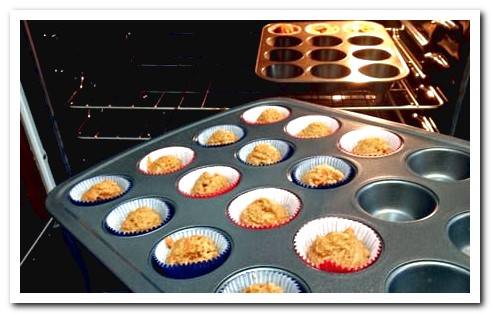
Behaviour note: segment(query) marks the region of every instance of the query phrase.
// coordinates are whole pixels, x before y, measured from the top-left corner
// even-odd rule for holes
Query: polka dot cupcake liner
[[[227,209],[227,215],[234,223],[241,227],[252,229],[268,229],[278,227],[288,223],[297,216],[302,206],[301,200],[294,194],[286,190],[275,188],[259,188],[242,194],[233,200],[229,205]],[[288,219],[280,223],[260,226],[244,224],[239,220],[242,213],[247,207],[249,204],[261,198],[266,198],[279,204],[287,210],[289,216]]]
[[[388,131],[381,128],[375,127],[364,127],[347,133],[343,135],[340,139],[338,143],[339,148],[346,153],[359,157],[382,157],[390,155],[395,153],[401,148],[403,143],[401,138],[394,133]],[[359,141],[370,138],[375,138],[373,137],[383,139],[391,146],[392,152],[382,155],[359,155],[354,153],[353,150]]]
[[[292,145],[285,141],[279,140],[271,140],[267,139],[265,140],[258,140],[247,144],[240,149],[237,154],[238,159],[242,162],[250,166],[261,167],[266,166],[270,166],[281,162],[287,159],[292,155],[294,151]],[[253,151],[256,146],[261,144],[268,144],[274,147],[279,151],[281,156],[280,160],[270,164],[260,165],[254,165],[247,162],[247,158],[249,154]]]
[[[219,125],[208,128],[204,130],[197,136],[196,140],[199,145],[206,147],[219,147],[224,146],[231,145],[241,140],[245,135],[244,129],[238,126],[234,125],[230,125]],[[210,137],[218,130],[223,130],[232,132],[238,139],[232,143],[211,145],[207,143]]]
[[[145,174],[150,175],[165,175],[177,172],[188,166],[195,158],[195,154],[193,150],[189,148],[185,147],[175,146],[167,147],[155,150],[144,156],[138,165],[139,171]],[[180,168],[170,172],[162,173],[153,173],[148,170],[148,161],[154,161],[163,156],[173,156],[177,158],[181,161],[182,165]]]
[[[308,116],[303,116],[295,119],[291,121],[286,125],[285,130],[287,133],[293,137],[306,140],[326,137],[336,132],[340,127],[340,123],[335,119],[327,116],[319,115],[306,115]],[[330,132],[328,135],[316,137],[301,137],[297,135],[310,124],[315,122],[321,123],[325,125],[329,128]]]
[[[235,169],[231,167],[225,166],[209,166],[194,170],[190,172],[185,175],[179,180],[177,185],[179,192],[188,197],[195,198],[210,198],[219,196],[228,192],[235,188],[238,184],[240,180],[240,173]],[[213,174],[219,174],[227,178],[229,185],[225,188],[220,190],[213,193],[203,194],[192,194],[192,190],[194,185],[200,176],[206,172]]]
[[[366,268],[373,264],[380,255],[382,248],[382,241],[374,230],[367,226],[359,222],[348,219],[336,217],[326,217],[310,221],[305,225],[296,233],[294,240],[294,248],[296,252],[303,261],[309,265],[317,269],[328,272],[345,273],[356,272]],[[329,233],[334,232],[342,232],[351,227],[357,238],[362,241],[370,252],[369,260],[362,265],[355,267],[347,267],[339,264],[331,260],[325,260],[321,265],[316,265],[307,257],[307,253],[310,247],[318,236],[324,236]]]
[[[243,113],[242,118],[246,123],[251,124],[261,125],[262,124],[269,124],[276,123],[282,121],[286,119],[290,116],[290,110],[285,107],[281,106],[271,105],[265,105],[261,106],[257,106],[247,110]],[[263,122],[259,122],[257,121],[259,117],[263,111],[267,110],[268,109],[274,109],[283,114],[283,118],[277,121],[264,123]]]
[[[132,236],[144,234],[157,229],[164,225],[172,218],[174,211],[173,207],[166,201],[160,198],[140,198],[123,203],[112,210],[107,216],[105,220],[105,227],[112,233],[119,236]],[[141,207],[148,207],[154,209],[160,216],[162,222],[158,225],[146,230],[132,232],[124,231],[120,228],[130,213]]]
[[[348,162],[342,159],[336,157],[330,156],[315,156],[300,162],[294,166],[292,173],[292,179],[294,183],[301,186],[305,188],[316,189],[323,189],[334,188],[345,184],[349,182],[354,176],[355,172],[354,167]],[[343,179],[333,184],[328,184],[319,186],[315,186],[306,184],[302,181],[302,177],[309,171],[315,167],[321,165],[328,165],[342,172],[344,176]]]
[[[266,284],[270,283],[282,288],[283,293],[301,293],[306,292],[305,287],[288,272],[279,268],[269,267],[258,267],[239,272],[228,279],[223,283],[220,286],[217,290],[218,293],[243,293],[244,289],[252,285],[259,284]]]
[[[216,229],[208,227],[194,227],[181,230],[168,235],[174,242],[180,239],[192,236],[199,235],[208,237],[216,244],[219,255],[214,258],[207,261],[183,264],[167,264],[166,261],[167,257],[171,251],[165,242],[165,238],[160,241],[156,246],[152,254],[152,259],[155,265],[164,276],[177,279],[183,279],[197,277],[209,273],[223,264],[230,254],[231,250],[231,244],[228,238],[220,231]]]
[[[132,186],[132,182],[128,179],[124,177],[116,175],[102,175],[83,180],[78,183],[71,189],[69,193],[69,197],[72,202],[77,205],[86,206],[95,205],[107,202],[113,200],[122,196],[130,190]],[[123,192],[115,196],[99,200],[93,201],[83,201],[82,198],[83,194],[87,191],[94,185],[102,182],[106,180],[110,180],[114,181],[119,185]]]

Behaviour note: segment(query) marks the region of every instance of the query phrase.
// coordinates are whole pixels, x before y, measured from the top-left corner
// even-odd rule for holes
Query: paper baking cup
[[[285,160],[290,157],[293,152],[293,148],[292,148],[291,144],[281,140],[257,140],[243,146],[238,152],[237,156],[239,160],[248,165],[253,166],[268,166],[276,164]],[[279,161],[270,164],[262,165],[254,165],[247,162],[247,156],[253,151],[256,146],[262,144],[269,144],[276,148],[280,152],[281,158]]]
[[[270,124],[279,122],[284,120],[288,118],[290,114],[290,110],[285,107],[273,105],[264,105],[262,106],[258,106],[247,110],[243,113],[242,118],[246,123],[251,124]],[[257,120],[263,111],[269,109],[274,109],[282,113],[283,113],[284,118],[280,120],[269,123],[265,123],[257,122]]]
[[[121,176],[113,175],[103,175],[90,178],[82,181],[77,184],[70,190],[69,195],[71,201],[77,205],[94,205],[103,203],[114,199],[120,197],[129,191],[132,185],[131,181]],[[124,191],[118,195],[113,197],[95,201],[82,201],[82,195],[94,185],[105,180],[112,180],[116,182],[121,188]]]
[[[112,233],[121,236],[131,236],[144,234],[159,228],[168,222],[171,218],[174,211],[172,206],[162,199],[158,198],[142,198],[126,202],[118,206],[108,214],[105,220],[105,224],[108,230]],[[129,213],[130,213],[141,207],[148,207],[153,209],[161,216],[162,223],[147,230],[134,232],[121,231],[121,226],[126,219]]]
[[[170,265],[165,262],[170,250],[167,246],[164,238],[157,244],[152,254],[152,258],[156,266],[165,276],[178,279],[192,278],[206,274],[219,267],[228,257],[231,251],[231,244],[227,237],[220,231],[216,229],[207,227],[194,227],[181,230],[173,233],[168,236],[173,240],[176,241],[182,238],[189,237],[195,235],[200,235],[209,237],[217,246],[219,255],[211,260],[200,262],[184,264],[178,264]]]
[[[365,127],[349,132],[343,135],[340,139],[338,144],[341,150],[352,155],[359,157],[381,157],[390,155],[398,151],[402,144],[402,139],[396,134],[380,128],[372,127]],[[357,143],[364,139],[371,138],[376,137],[384,139],[392,148],[392,152],[388,154],[382,155],[358,155],[352,152]]]
[[[243,271],[242,271],[233,276],[222,284],[220,286],[217,290],[218,293],[243,293],[243,290],[248,287],[255,284],[263,284],[272,283],[282,288],[284,293],[301,293],[305,292],[305,288],[288,272],[279,268],[267,267],[258,267]]]
[[[315,268],[328,272],[346,273],[359,271],[366,268],[375,262],[380,254],[382,249],[382,241],[374,230],[367,226],[359,222],[349,219],[334,217],[327,217],[314,220],[306,224],[299,230],[294,239],[294,249],[304,262]],[[346,267],[329,260],[327,260],[316,267],[307,257],[308,250],[318,236],[323,236],[331,232],[342,232],[350,227],[353,229],[357,238],[363,242],[370,252],[369,260],[363,265],[356,267]]]
[[[227,210],[227,214],[234,223],[242,227],[254,229],[265,229],[277,227],[286,224],[296,217],[302,206],[300,199],[294,194],[286,190],[275,188],[259,188],[240,195],[230,203]],[[240,222],[240,216],[247,206],[260,198],[267,198],[270,200],[278,203],[288,211],[289,216],[288,220],[278,224],[259,226],[245,225]]]
[[[292,175],[293,182],[301,186],[306,188],[317,189],[322,189],[338,187],[347,183],[353,178],[355,172],[354,168],[351,164],[344,160],[336,157],[330,156],[314,156],[300,162],[293,168]],[[344,178],[336,183],[319,186],[314,186],[305,184],[301,179],[308,171],[319,165],[327,165],[331,166],[340,171],[344,174]]]
[[[237,186],[240,180],[240,173],[235,169],[231,167],[225,166],[209,166],[194,170],[188,173],[181,178],[178,183],[178,190],[186,196],[194,198],[208,198],[215,197],[230,191]],[[198,195],[192,195],[191,192],[193,187],[195,183],[198,179],[205,171],[211,174],[219,174],[227,178],[230,184],[226,188],[221,190],[214,193]]]
[[[310,138],[300,137],[296,135],[310,124],[315,122],[319,122],[324,124],[330,129],[331,133],[327,135],[323,136],[315,137],[318,138],[325,137],[331,135],[337,131],[340,126],[339,122],[335,119],[327,116],[319,115],[306,115],[308,116],[303,116],[295,119],[289,122],[286,127],[285,130],[288,134],[296,138],[305,139],[314,139],[314,137]]]
[[[239,141],[244,137],[245,133],[244,129],[238,126],[234,125],[218,125],[206,129],[201,132],[197,137],[196,139],[199,144],[206,147],[216,147],[230,145],[235,143]],[[234,142],[225,144],[211,145],[207,144],[208,141],[212,134],[221,129],[234,133],[238,139]]]
[[[167,147],[155,150],[148,154],[140,161],[138,165],[138,169],[142,172],[149,175],[165,175],[176,172],[183,169],[187,166],[194,160],[195,154],[193,150],[189,148],[177,146],[173,146],[171,147]],[[152,162],[163,156],[173,156],[179,159],[182,163],[182,167],[174,171],[163,173],[153,173],[149,172],[147,166],[149,157]]]

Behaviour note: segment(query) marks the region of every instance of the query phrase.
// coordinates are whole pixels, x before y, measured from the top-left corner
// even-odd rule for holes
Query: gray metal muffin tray
[[[174,131],[135,147],[97,165],[57,186],[48,196],[46,203],[48,211],[134,292],[214,292],[224,280],[240,271],[253,267],[272,266],[289,271],[301,280],[308,292],[340,292],[435,291],[469,291],[469,256],[462,252],[468,248],[468,215],[458,215],[469,212],[469,179],[438,181],[427,179],[432,176],[437,179],[464,178],[469,172],[469,163],[467,158],[443,158],[433,153],[411,161],[416,172],[425,173],[424,178],[408,168],[407,156],[421,149],[440,147],[444,153],[448,150],[461,152],[460,157],[469,155],[469,143],[456,138],[426,132],[419,129],[380,119],[284,98],[272,98],[249,103]],[[302,261],[294,251],[293,240],[298,230],[309,221],[328,216],[344,217],[364,223],[374,229],[383,240],[383,249],[377,261],[362,271],[346,274],[325,272],[312,268]],[[173,279],[165,277],[155,269],[151,261],[151,253],[155,245],[167,235],[180,229],[194,226],[210,226],[222,230],[232,241],[231,254],[222,265],[210,273],[191,279]],[[378,219],[362,209],[357,199],[367,184],[388,180],[408,181],[430,190],[437,205],[435,211],[417,221],[397,222]],[[296,218],[287,224],[274,229],[258,230],[244,229],[234,224],[226,215],[227,206],[237,196],[256,187],[277,187],[293,192],[301,199],[303,206]],[[145,196],[159,196],[168,200],[175,206],[175,215],[166,225],[147,234],[131,237],[116,236],[107,231],[104,225],[105,216],[121,202]],[[349,183],[332,189],[308,189],[294,184],[289,178],[293,166],[299,161],[310,156],[326,154],[340,157],[351,162],[356,168],[356,175]],[[193,169],[208,165],[224,165],[233,167],[241,173],[240,183],[231,191],[215,198],[195,199],[184,196],[176,188],[178,179]],[[403,139],[403,147],[393,155],[377,158],[358,157],[342,152],[337,144],[342,134],[366,125],[379,126],[396,133]],[[124,175],[132,179],[133,187],[120,198],[96,206],[78,206],[71,202],[68,196],[70,189],[81,180],[104,174]],[[160,176],[146,175],[138,171],[137,164],[147,154],[156,149],[175,145],[188,147],[194,150],[196,157],[192,163],[177,173]],[[236,158],[237,151],[250,141],[264,138],[283,139],[293,144],[294,152],[288,159],[272,166],[256,167],[246,165]],[[323,138],[313,139],[298,139],[284,132],[285,125],[294,118],[309,114],[320,114],[335,118],[342,124],[335,133]],[[418,206],[423,208],[432,201],[420,196],[404,183],[401,189],[380,187],[364,199],[366,209],[377,213],[376,205],[383,206],[384,197],[393,204],[402,198],[401,208],[409,208],[406,214],[418,216]],[[224,123],[240,125],[247,132],[242,140],[231,145],[212,148],[202,147],[194,140],[197,134],[208,127]],[[241,119],[242,112],[259,105],[279,105],[289,108],[291,113],[287,120],[267,125],[249,125]],[[407,265],[394,272],[400,266],[418,261],[423,263],[407,271]],[[452,164],[441,167],[445,160]]]

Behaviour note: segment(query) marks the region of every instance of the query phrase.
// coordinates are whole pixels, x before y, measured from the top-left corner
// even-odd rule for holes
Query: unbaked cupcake
[[[289,122],[285,128],[285,131],[290,135],[297,138],[306,139],[312,139],[325,137],[330,135],[337,131],[340,127],[340,123],[335,119],[327,116],[321,115],[307,115],[295,119]]]
[[[172,146],[155,150],[144,156],[138,165],[138,169],[142,172],[148,175],[165,175],[177,172],[190,164],[194,159],[194,151],[190,148],[178,146]]]
[[[372,127],[365,127],[347,133],[342,136],[339,141],[339,145],[340,149],[347,153],[362,157],[380,157],[392,154],[399,150],[402,145],[402,139],[396,134],[380,128]]]
[[[178,190],[185,195],[194,198],[206,198],[218,196],[231,190],[239,183],[240,178],[240,174],[236,169],[225,166],[210,166],[197,169],[190,172],[183,176],[178,182]]]
[[[289,117],[290,111],[286,108],[281,106],[271,105],[264,105],[262,106],[258,106],[247,110],[243,113],[242,118],[244,121],[250,124],[269,124],[278,122],[283,120]]]
[[[245,136],[245,131],[240,127],[235,125],[227,124],[222,125],[218,125],[208,128],[204,130],[198,135],[196,139],[199,144],[206,147],[216,147],[221,146],[230,145],[239,141]]]
[[[292,146],[288,142],[280,140],[257,140],[243,146],[238,152],[237,156],[239,160],[249,165],[254,166],[266,166],[273,165],[280,162],[285,160],[292,154],[293,150]]]
[[[348,183],[353,177],[355,172],[353,166],[348,161],[332,156],[314,156],[300,162],[294,166],[292,173],[293,182],[301,186],[314,189],[331,188],[339,186]]]
[[[71,200],[78,205],[93,205],[112,200],[121,196],[129,190],[131,186],[131,182],[127,179],[121,176],[110,175],[112,176],[99,176],[87,179],[77,184],[70,190],[69,195]]]

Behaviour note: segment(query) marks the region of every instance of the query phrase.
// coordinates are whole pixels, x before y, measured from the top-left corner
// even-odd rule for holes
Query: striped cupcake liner
[[[119,236],[130,236],[141,235],[157,229],[169,222],[173,215],[175,209],[170,205],[171,204],[160,198],[151,197],[147,198],[142,198],[129,201],[122,204],[113,209],[107,216],[105,220],[105,225],[108,231]],[[160,216],[162,222],[158,225],[146,230],[131,232],[121,230],[121,226],[130,213],[141,207],[148,207],[154,209]]]
[[[138,164],[139,171],[147,175],[166,175],[177,172],[188,166],[195,158],[195,154],[193,150],[186,147],[176,146],[167,147],[155,150],[144,156]],[[154,161],[163,156],[173,156],[177,158],[182,162],[182,166],[176,170],[164,173],[155,173],[149,172],[147,167],[149,160]]]
[[[225,166],[209,166],[207,167],[203,167],[192,171],[183,176],[178,182],[177,189],[178,187],[179,192],[185,196],[192,198],[209,198],[216,197],[220,195],[224,194],[232,190],[239,184],[241,174],[235,169],[231,167]],[[219,174],[227,178],[229,185],[225,188],[220,190],[213,193],[203,194],[192,194],[192,189],[194,185],[200,176],[206,172],[213,174]]]
[[[397,152],[403,146],[403,141],[401,137],[394,133],[381,128],[375,127],[364,127],[347,133],[343,135],[340,139],[338,143],[338,147],[344,152],[357,157],[363,157],[372,158],[383,157],[391,155]],[[389,144],[392,149],[391,153],[380,155],[363,155],[355,154],[353,151],[354,147],[358,144],[359,141],[370,138],[380,138],[384,140]]]
[[[348,219],[336,217],[326,217],[313,220],[304,225],[296,234],[294,240],[294,248],[299,257],[306,263],[312,267],[326,272],[347,273],[356,272],[366,268],[373,264],[379,258],[382,248],[382,242],[378,235],[373,229],[359,222]],[[347,267],[339,264],[331,260],[327,260],[317,266],[307,258],[307,252],[318,236],[324,236],[329,233],[334,232],[342,232],[351,227],[357,238],[362,241],[370,252],[369,260],[362,265],[355,267]]]
[[[209,237],[216,245],[219,253],[219,255],[212,259],[206,261],[184,264],[167,264],[166,261],[167,257],[171,250],[168,248],[164,238],[158,243],[152,253],[152,259],[155,266],[164,276],[177,279],[184,279],[197,277],[208,273],[222,265],[231,253],[231,242],[222,232],[214,228],[206,227],[191,227],[173,233],[168,236],[174,241],[191,236],[198,235]]]
[[[246,123],[256,125],[260,125],[277,123],[282,121],[286,119],[290,116],[290,110],[285,107],[281,106],[271,105],[263,105],[261,106],[254,107],[252,108],[247,110],[243,113],[241,117]],[[258,122],[257,120],[263,111],[269,109],[274,109],[283,114],[283,118],[279,120],[272,122],[265,123],[261,122]]]
[[[199,135],[195,138],[199,145],[206,147],[220,147],[234,144],[234,143],[238,142],[245,136],[245,132],[243,128],[235,125],[223,124],[225,125],[219,125],[208,128],[199,133]],[[234,133],[238,139],[233,142],[225,144],[219,144],[213,145],[207,144],[208,140],[214,133],[220,129]]]
[[[84,206],[89,206],[96,205],[110,201],[120,197],[127,193],[132,187],[132,182],[128,179],[122,176],[116,175],[102,175],[83,180],[72,187],[69,193],[69,197],[72,202],[77,205]],[[111,180],[116,182],[121,188],[123,192],[116,196],[99,200],[93,201],[83,201],[82,198],[83,194],[87,191],[94,185],[102,182],[105,180]]]
[[[294,183],[305,188],[316,189],[325,189],[334,188],[345,184],[352,180],[354,176],[355,172],[354,167],[348,162],[342,159],[336,157],[330,156],[314,156],[300,162],[294,166],[292,173],[292,179]],[[302,178],[307,172],[315,167],[321,165],[328,165],[342,172],[344,176],[343,179],[333,184],[329,184],[318,186],[314,186],[306,184],[302,181]]]
[[[271,140],[265,139],[267,140],[257,140],[252,142],[245,145],[238,151],[237,156],[240,161],[250,166],[260,167],[265,166],[270,166],[281,162],[289,158],[293,154],[294,150],[291,144],[285,141],[281,140]],[[259,165],[254,165],[247,162],[247,158],[249,154],[253,151],[256,146],[261,144],[269,144],[276,148],[280,153],[281,159],[275,162],[269,164]]]
[[[321,138],[329,136],[335,133],[340,127],[340,123],[335,119],[327,116],[319,115],[307,115],[295,119],[291,121],[286,125],[285,130],[290,136],[300,139],[306,139],[304,140],[312,139]],[[299,132],[300,132],[310,124],[316,122],[321,123],[325,125],[329,128],[330,132],[328,135],[316,137],[302,137],[298,136]]]

